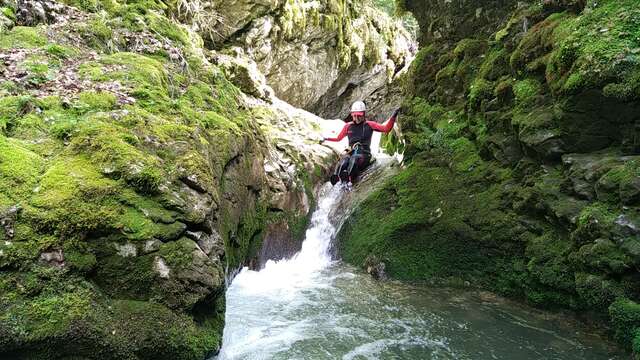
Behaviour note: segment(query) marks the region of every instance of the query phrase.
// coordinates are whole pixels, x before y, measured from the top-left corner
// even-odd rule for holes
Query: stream
[[[331,257],[330,244],[337,230],[329,221],[329,215],[344,193],[340,188],[326,185],[320,193],[318,206],[314,213],[300,252],[292,258],[275,262],[270,260],[262,271],[241,270],[227,291],[227,310],[222,349],[216,359],[492,359],[624,359],[628,357],[598,335],[590,332],[569,317],[545,313],[481,292],[413,286],[391,281],[376,281],[366,274]]]

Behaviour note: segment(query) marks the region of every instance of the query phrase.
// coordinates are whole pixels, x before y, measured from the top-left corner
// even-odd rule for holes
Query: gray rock
[[[22,209],[19,205],[15,205],[4,211],[0,212],[0,226],[3,228],[6,238],[10,239],[14,237],[15,233],[14,225],[17,217]]]
[[[155,257],[154,260],[154,271],[158,273],[159,277],[164,279],[168,279],[170,278],[171,270],[167,265],[165,261],[162,257]]]
[[[637,204],[640,200],[640,177],[635,177],[629,181],[621,184],[619,189],[621,201],[626,205],[632,205]]]
[[[122,257],[136,257],[137,255],[137,247],[133,244],[129,243],[123,244],[119,244],[115,243],[114,246],[117,251],[117,254]]]
[[[154,258],[153,268],[161,280],[154,284],[156,290],[164,295],[162,301],[172,308],[192,309],[195,304],[208,301],[213,294],[221,294],[224,288],[224,271],[220,262],[211,260],[193,241],[185,238],[179,240],[181,256],[185,256],[191,260],[172,263],[165,258],[159,256]],[[172,245],[163,243],[163,247]],[[161,247],[160,252],[164,251]]]
[[[218,257],[224,253],[224,246],[222,238],[217,231],[213,230],[212,234],[208,234],[202,231],[196,232],[187,231],[186,236],[196,242],[200,249],[207,255],[211,257]]]
[[[617,227],[618,233],[627,236],[636,236],[640,235],[640,224],[632,220],[631,218],[624,214],[620,214],[616,219],[614,223]]]
[[[41,253],[40,260],[41,262],[53,267],[61,268],[65,266],[64,259],[64,255],[62,250],[58,249],[50,251]]]
[[[272,102],[273,90],[267,86],[265,77],[258,69],[257,64],[252,60],[246,56],[241,48],[236,47],[232,49],[231,53],[235,53],[235,56],[222,54],[212,53],[213,61],[223,68],[228,78],[245,93],[264,100],[268,102]]]
[[[49,24],[58,22],[64,20],[64,15],[69,11],[69,7],[55,1],[41,0],[18,0],[17,3],[16,19],[18,24],[24,26],[34,26],[40,24]]]
[[[525,144],[547,159],[556,159],[561,157],[565,153],[563,140],[558,136],[554,130],[546,129],[541,129],[533,132],[523,133],[520,134],[520,140]]]
[[[191,188],[201,193],[206,193],[207,191],[206,186],[200,182],[196,174],[190,174],[192,175],[185,176],[180,178],[181,181]]]
[[[187,229],[187,225],[181,222],[176,222],[167,226],[166,227],[166,231],[162,233],[157,235],[158,239],[164,242],[175,240],[179,238],[184,234]]]
[[[376,279],[383,280],[387,278],[387,276],[385,272],[386,264],[375,256],[371,255],[364,261],[364,268],[366,272]]]
[[[158,251],[162,243],[161,241],[154,239],[150,240],[147,240],[143,248],[143,254],[147,254]]]
[[[211,194],[202,193],[195,190],[183,183],[177,190],[173,190],[167,187],[161,188],[161,192],[164,194],[163,199],[168,207],[183,214],[184,220],[190,223],[198,224],[203,223],[210,214],[217,209],[217,205],[213,200]]]

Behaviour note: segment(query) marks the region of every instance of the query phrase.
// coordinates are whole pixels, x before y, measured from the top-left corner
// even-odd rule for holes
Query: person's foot
[[[333,185],[337,184],[340,180],[339,176],[335,174],[333,174],[332,176],[331,174],[330,181],[332,185]]]

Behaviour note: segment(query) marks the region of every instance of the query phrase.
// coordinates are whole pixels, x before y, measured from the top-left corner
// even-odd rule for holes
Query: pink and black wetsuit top
[[[346,123],[340,133],[334,138],[326,138],[327,141],[341,141],[346,136],[348,136],[350,146],[360,143],[363,147],[363,149],[366,153],[370,153],[370,148],[372,136],[374,131],[386,133],[390,132],[395,123],[396,117],[391,117],[388,121],[382,124],[372,121],[365,121],[359,124],[352,122]]]

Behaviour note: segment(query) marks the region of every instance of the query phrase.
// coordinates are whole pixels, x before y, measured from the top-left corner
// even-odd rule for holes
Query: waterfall
[[[316,210],[312,215],[310,225],[306,232],[306,236],[300,251],[291,258],[277,261],[269,260],[261,271],[253,271],[245,268],[233,279],[233,285],[243,290],[255,293],[259,292],[286,293],[308,287],[321,270],[330,265],[332,261],[329,249],[331,240],[336,230],[328,219],[328,214],[341,195],[340,186],[332,187],[328,183],[321,189],[319,202]]]
[[[300,251],[291,258],[277,261],[268,261],[263,269],[255,271],[244,268],[235,278],[229,292],[234,292],[236,297],[249,299],[258,297],[265,301],[272,301],[275,306],[296,306],[296,300],[305,299],[297,294],[302,291],[325,286],[327,280],[322,271],[334,263],[329,250],[331,241],[337,229],[330,223],[328,215],[339,199],[342,193],[341,185],[333,187],[327,182],[320,191],[317,208],[312,215],[310,225],[306,232],[306,236]],[[228,327],[225,331],[223,343],[230,345],[223,347],[218,359],[230,359],[243,358],[243,354],[253,353],[249,349],[254,348],[260,352],[265,351],[271,346],[278,347],[281,342],[295,341],[302,331],[293,327],[274,334],[275,328],[269,328],[269,333],[261,331],[259,325],[247,333],[242,327],[238,333]],[[275,320],[279,315],[286,316],[290,311],[282,311],[281,314],[273,314],[267,318],[270,322],[277,321],[288,323],[286,319]],[[256,309],[252,307],[244,310],[243,315]]]

